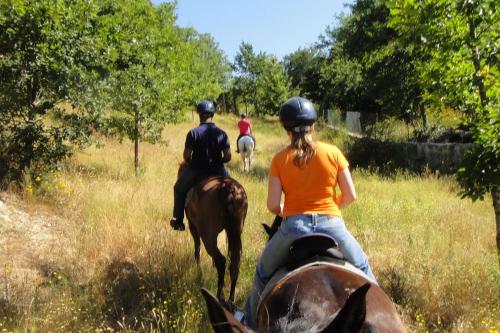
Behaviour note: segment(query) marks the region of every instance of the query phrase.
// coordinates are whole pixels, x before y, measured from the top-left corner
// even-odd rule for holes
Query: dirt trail
[[[13,195],[0,192],[0,299],[16,305],[28,305],[31,301],[35,290],[52,273],[52,261],[60,251],[62,233],[60,227],[62,222],[59,218],[40,208],[27,207]]]

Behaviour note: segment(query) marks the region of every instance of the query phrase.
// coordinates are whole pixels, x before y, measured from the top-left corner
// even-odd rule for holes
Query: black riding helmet
[[[312,125],[317,119],[317,115],[313,105],[310,101],[304,98],[300,97],[292,97],[285,102],[282,106],[279,113],[279,117],[282,124],[285,129],[290,130],[296,131],[296,132],[308,130],[307,127]]]
[[[210,114],[214,114],[216,110],[213,102],[208,100],[201,100],[197,105],[197,113],[202,114],[206,113]]]

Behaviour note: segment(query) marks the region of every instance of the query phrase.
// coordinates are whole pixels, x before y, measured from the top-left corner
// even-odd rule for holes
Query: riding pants
[[[269,241],[264,249],[256,268],[256,272],[254,277],[252,290],[245,307],[245,323],[255,330],[256,326],[256,320],[255,315],[260,298],[266,284],[275,272],[286,263],[290,245],[298,238],[304,235],[312,233],[323,233],[331,236],[337,240],[340,249],[346,260],[364,272],[372,282],[377,283],[370,266],[366,255],[359,244],[347,229],[342,218],[329,215],[313,214],[305,215],[292,215],[283,220],[278,230]]]
[[[186,196],[189,190],[200,181],[205,178],[213,176],[225,176],[229,177],[229,173],[225,167],[223,166],[217,169],[211,170],[202,170],[198,169],[188,166],[181,174],[176,182],[174,186],[174,200],[173,215],[177,221],[183,221],[184,215],[185,204]]]

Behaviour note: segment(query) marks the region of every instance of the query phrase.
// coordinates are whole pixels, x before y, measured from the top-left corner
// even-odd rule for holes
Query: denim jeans
[[[376,280],[373,274],[366,255],[359,244],[347,229],[341,217],[334,217],[326,215],[309,214],[307,215],[292,215],[284,219],[277,232],[269,241],[266,246],[257,265],[251,293],[245,307],[245,320],[246,324],[255,329],[255,315],[262,291],[274,272],[285,264],[290,246],[294,240],[304,235],[311,233],[323,233],[334,237],[337,241],[345,259],[361,270],[376,284]]]
[[[224,166],[214,170],[202,170],[198,169],[188,166],[182,173],[176,182],[174,186],[174,200],[173,215],[178,221],[182,221],[184,217],[184,209],[186,197],[189,190],[195,185],[203,179],[213,176],[224,176],[229,177],[229,173]]]

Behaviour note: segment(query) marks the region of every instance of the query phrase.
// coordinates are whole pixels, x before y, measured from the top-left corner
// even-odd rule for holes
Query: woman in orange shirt
[[[251,327],[255,327],[254,316],[262,291],[274,272],[285,263],[291,243],[297,238],[310,233],[325,233],[335,238],[345,258],[364,273],[371,280],[376,283],[366,255],[359,244],[346,228],[340,210],[344,208],[356,200],[356,193],[346,159],[338,148],[329,144],[313,141],[312,133],[317,116],[312,103],[306,99],[299,97],[293,97],[284,103],[280,110],[280,121],[287,132],[291,142],[289,146],[275,155],[272,161],[269,173],[267,207],[273,214],[282,215],[284,219],[275,235],[267,243],[256,269],[252,292],[245,307],[245,323]],[[280,204],[282,193],[284,194],[284,204]],[[340,195],[336,195],[337,185],[340,189]]]

